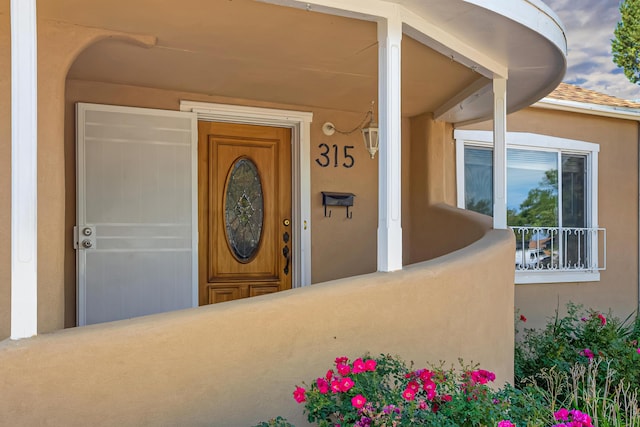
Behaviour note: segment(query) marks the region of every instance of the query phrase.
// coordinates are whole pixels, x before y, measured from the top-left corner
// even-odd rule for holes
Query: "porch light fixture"
[[[379,129],[377,124],[374,120],[374,112],[373,114],[374,101],[372,101],[370,108],[361,122],[354,128],[348,131],[342,131],[336,128],[333,123],[329,122],[324,123],[322,127],[323,133],[328,136],[330,136],[337,132],[344,135],[349,135],[358,130],[360,130],[362,134],[365,147],[370,154],[372,160],[374,159],[379,147]]]

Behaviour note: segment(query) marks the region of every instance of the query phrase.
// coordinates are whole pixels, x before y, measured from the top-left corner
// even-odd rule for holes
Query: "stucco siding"
[[[366,352],[396,354],[421,366],[443,360],[456,364],[457,358],[480,363],[483,368],[495,371],[500,384],[513,378],[513,267],[510,262],[514,239],[508,231],[488,231],[482,239],[448,256],[412,266],[396,273],[375,273],[251,299],[82,328],[69,329],[16,342],[0,342],[0,425],[116,425],[127,426],[158,425],[204,425],[245,426],[281,414],[297,425],[305,425],[302,408],[291,399],[294,386],[325,371],[336,356],[356,357]]]
[[[596,143],[600,145],[598,176],[598,225],[607,229],[607,269],[601,272],[600,282],[559,283],[555,284],[528,284],[516,285],[516,308],[529,319],[526,327],[542,327],[559,305],[562,313],[567,302],[572,302],[603,311],[612,310],[619,317],[625,317],[638,308],[638,122],[631,120],[626,120],[535,108],[530,108],[508,116],[508,131],[535,133]],[[466,128],[489,130],[491,124],[485,123]]]
[[[84,81],[66,80],[67,72],[80,52],[94,42],[108,38],[143,44],[148,41],[146,36],[128,35],[111,31],[40,19],[38,23],[39,102],[38,123],[39,131],[38,170],[38,331],[44,333],[75,325],[75,253],[72,246],[72,228],[75,223],[75,126],[74,103],[78,101],[177,110],[181,99],[309,111],[314,113],[311,134],[311,143],[312,257],[312,283],[376,271],[377,200],[378,192],[377,158],[372,161],[364,148],[360,134],[325,136],[320,129],[324,122],[331,121],[340,128],[349,128],[362,120],[362,114],[297,105],[289,105],[184,92]],[[0,273],[4,279],[0,283],[0,302],[5,308],[0,312],[7,320],[0,323],[0,338],[9,336],[10,290],[10,178],[10,92],[8,86],[0,103],[7,126],[2,127],[0,149],[7,151],[1,158],[8,164],[0,172],[8,177],[1,181],[0,196],[7,200],[0,209],[0,232],[7,236],[0,245]],[[410,118],[403,118],[403,187],[404,263],[411,262],[410,181]],[[340,210],[335,210],[331,218],[324,218],[320,191],[345,191],[355,193],[354,220],[347,219]],[[350,153],[356,160],[353,168],[333,167],[321,168],[315,161],[320,155],[322,142],[332,147],[354,146]],[[0,84],[8,85],[10,60],[0,65]],[[9,43],[9,25],[0,27],[0,43]],[[0,55],[9,59],[8,47]],[[7,13],[0,16],[8,21]]]

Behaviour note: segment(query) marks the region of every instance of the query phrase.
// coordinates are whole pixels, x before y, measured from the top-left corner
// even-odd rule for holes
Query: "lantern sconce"
[[[374,114],[373,110],[374,106],[374,101],[371,101],[371,107],[360,124],[354,128],[348,131],[342,131],[336,128],[333,123],[329,122],[323,123],[322,130],[325,135],[330,136],[337,132],[344,135],[349,135],[358,130],[360,130],[362,134],[365,147],[369,153],[372,159],[374,159],[379,146],[379,129],[377,124],[374,120]]]

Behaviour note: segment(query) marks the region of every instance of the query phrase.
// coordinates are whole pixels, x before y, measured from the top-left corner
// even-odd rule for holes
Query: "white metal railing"
[[[526,227],[514,226],[509,228],[516,234],[516,246],[515,261],[516,271],[555,271],[588,272],[606,270],[606,228],[547,227]]]

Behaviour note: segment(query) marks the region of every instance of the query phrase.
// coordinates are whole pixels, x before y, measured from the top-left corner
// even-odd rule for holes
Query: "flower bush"
[[[568,304],[566,317],[559,317],[557,310],[555,318],[551,318],[543,330],[525,329],[520,340],[516,342],[515,364],[516,386],[530,398],[543,404],[555,411],[556,426],[570,427],[591,426],[591,416],[595,426],[640,426],[640,411],[637,398],[640,393],[640,353],[637,349],[640,336],[640,318],[631,316],[621,321],[610,312],[606,315],[594,310],[583,310],[581,306]],[[566,407],[578,408],[567,412]]]
[[[555,317],[550,319],[545,327],[540,330],[525,328],[516,343],[515,360],[515,375],[516,385],[521,384],[528,378],[553,367],[568,374],[575,362],[586,364],[595,358],[602,358],[608,360],[613,376],[607,380],[603,364],[598,375],[597,387],[604,387],[606,380],[614,387],[623,379],[629,384],[640,384],[640,352],[638,352],[640,337],[640,318],[631,315],[622,321],[610,312],[606,314],[591,309],[585,310],[581,306],[570,303],[566,305],[567,315],[561,317],[557,309]],[[515,321],[520,325],[525,324],[521,317]]]
[[[562,421],[562,423],[556,424],[552,427],[593,427],[592,423],[591,418],[588,414],[582,412],[574,409],[570,411],[564,408],[562,408],[554,413],[555,419],[558,421]]]
[[[317,378],[308,385],[296,386],[292,397],[299,403],[304,404],[308,420],[322,427],[349,426],[361,427],[388,426],[494,426],[506,427],[513,426],[507,418],[508,402],[500,399],[499,393],[488,386],[495,380],[495,375],[489,371],[461,366],[461,370],[445,370],[441,367],[429,369],[412,369],[398,358],[388,355],[382,355],[377,358],[357,358],[352,362],[346,357],[337,357],[333,366],[324,376]]]
[[[569,304],[565,318],[556,314],[542,330],[525,329],[516,343],[515,364],[516,384],[497,389],[490,385],[496,378],[492,372],[464,365],[460,360],[460,369],[437,367],[414,369],[395,356],[383,355],[376,358],[362,357],[351,361],[346,357],[338,357],[324,375],[307,384],[296,386],[292,397],[302,405],[309,421],[321,427],[404,427],[413,426],[454,427],[595,427],[640,427],[640,406],[637,399],[640,394],[640,318],[630,316],[623,321],[611,315]],[[278,417],[256,427],[294,427],[283,418]],[[517,314],[516,324],[524,324],[527,320],[523,314]]]

